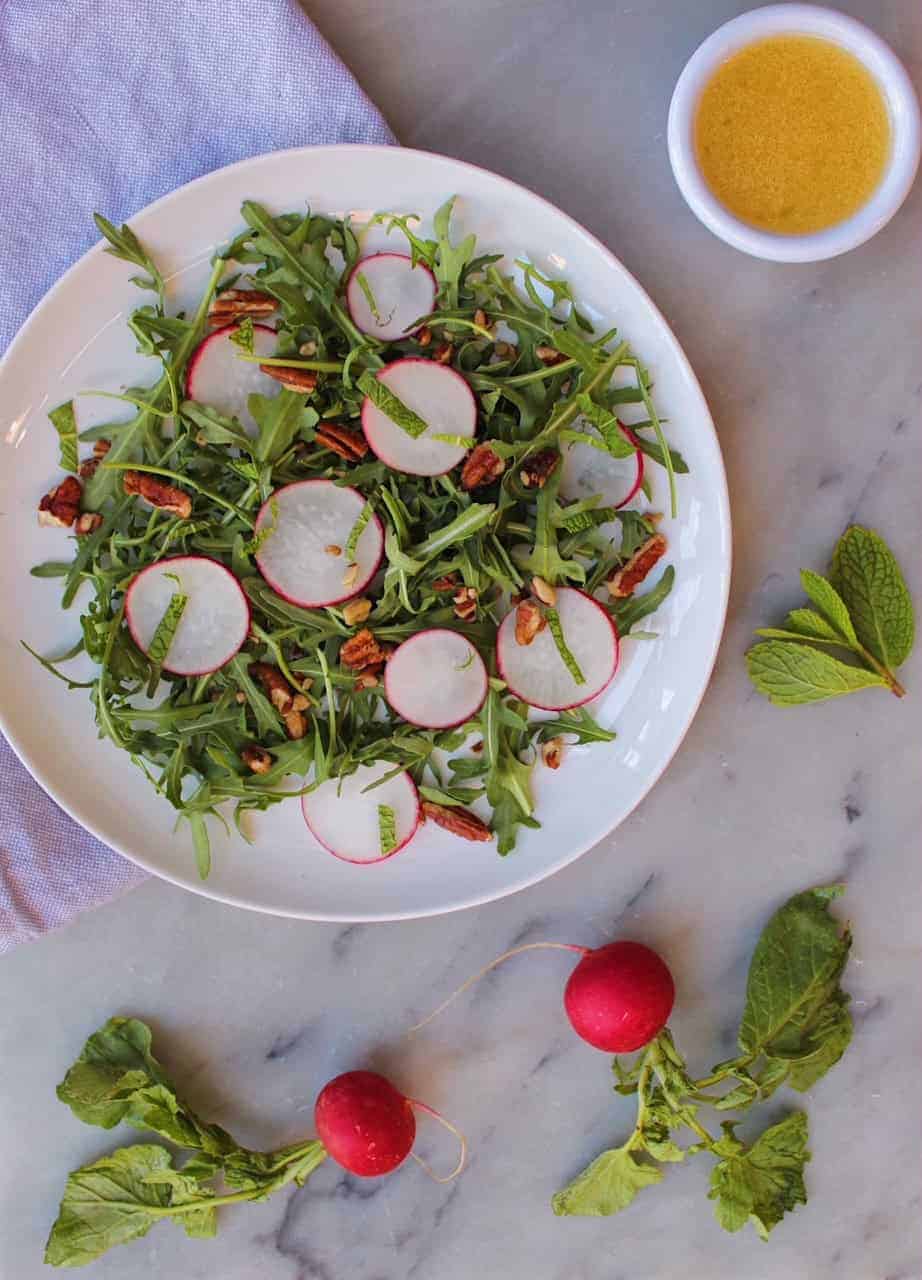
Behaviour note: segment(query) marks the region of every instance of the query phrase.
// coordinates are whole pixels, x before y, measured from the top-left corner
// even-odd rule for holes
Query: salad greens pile
[[[688,467],[665,439],[645,368],[614,330],[596,335],[564,281],[548,278],[528,262],[518,262],[521,286],[501,269],[502,254],[477,252],[474,236],[452,241],[452,199],[434,214],[432,238],[421,236],[414,217],[380,214],[372,220],[405,237],[412,258],[432,270],[438,285],[436,310],[423,320],[429,345],[418,336],[385,344],[359,331],[343,302],[344,282],[361,255],[359,239],[348,222],[308,212],[273,215],[252,200],[241,207],[245,228],[214,260],[208,285],[194,313],[168,314],[164,278],[131,229],[96,218],[110,253],[138,268],[131,280],[153,296],[127,320],[140,351],[161,366],[157,380],[114,397],[133,406],[133,416],[86,429],[78,438],[112,445],[83,488],[83,510],[102,516],[97,528],[77,540],[72,561],[38,564],[35,576],[62,579],[65,609],[80,597],[82,638],[70,652],[40,662],[72,688],[88,688],[100,735],[126,752],[191,829],[200,875],[212,865],[207,819],[229,802],[242,835],[246,816],[291,796],[291,775],[308,787],[382,759],[410,772],[424,798],[443,806],[465,806],[485,797],[501,855],[513,849],[520,826],[537,826],[531,784],[536,741],[562,734],[580,743],[612,739],[583,708],[538,724],[495,676],[494,640],[509,598],[527,589],[530,576],[595,592],[655,533],[655,522],[638,510],[606,508],[598,496],[566,504],[560,497],[560,466],[541,488],[522,483],[522,467],[540,452],[579,441],[620,458],[638,449],[666,471],[673,514],[676,509],[676,476]],[[478,719],[452,732],[421,731],[391,714],[380,686],[358,680],[339,659],[341,645],[357,632],[343,606],[305,609],[281,599],[258,573],[253,557],[267,531],[254,534],[255,515],[276,489],[294,481],[323,477],[355,487],[385,525],[385,560],[365,626],[386,646],[429,626],[454,628],[474,642],[495,678]],[[504,464],[503,474],[472,496],[452,473],[430,479],[395,473],[373,457],[346,462],[317,438],[325,423],[357,424],[364,395],[386,391],[372,374],[401,355],[444,356],[446,345],[451,363],[475,393],[479,412],[478,442],[488,441]],[[144,566],[183,553],[213,557],[238,576],[253,613],[246,647],[212,675],[182,679],[159,668],[184,607],[178,593],[154,651],[144,654],[133,641],[124,620],[126,589]],[[278,303],[277,348],[270,365],[317,376],[311,391],[284,386],[275,396],[251,395],[248,406],[258,433],[184,394],[188,361],[207,332],[212,305],[241,284],[271,296]],[[249,672],[253,662],[272,663],[309,703],[307,734],[289,740],[280,712]],[[603,601],[623,636],[660,605],[674,581],[670,566],[651,591]],[[189,515],[150,508],[126,491],[125,471],[158,477],[189,495]],[[62,468],[77,471],[77,421],[72,402],[53,410]],[[460,618],[438,584],[448,579],[475,590],[477,609]],[[81,683],[58,668],[83,652],[99,666],[95,678]],[[267,361],[252,352],[253,320],[243,320],[235,334],[240,360]],[[623,403],[641,404],[647,417],[626,433],[615,414]],[[253,773],[241,754],[255,744],[272,758],[266,772]],[[474,733],[484,741],[482,753],[446,759]],[[627,371],[633,385],[610,385],[618,370]],[[156,704],[139,696],[164,688],[168,691]],[[382,408],[399,422],[400,401]]]

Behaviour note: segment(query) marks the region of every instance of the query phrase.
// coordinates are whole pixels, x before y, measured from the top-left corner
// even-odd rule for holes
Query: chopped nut
[[[94,442],[93,452],[93,456],[100,459],[106,456],[110,450],[111,446],[111,442],[105,439],[100,439]]]
[[[247,316],[269,316],[278,308],[278,303],[271,295],[255,290],[228,289],[216,297],[209,311],[209,319],[212,324],[228,324]]]
[[[421,807],[424,820],[431,820],[444,829],[467,840],[481,842],[485,842],[493,839],[493,834],[488,826],[477,815],[466,809],[454,806],[445,806],[423,800]]]
[[[126,494],[139,496],[150,505],[158,509],[167,511],[181,519],[187,519],[191,515],[192,507],[191,497],[180,489],[168,483],[158,476],[143,472],[128,471],[124,472],[123,487]]]
[[[253,773],[261,775],[269,772],[273,763],[273,758],[266,749],[254,744],[246,747],[241,751],[240,755],[243,762]]]
[[[290,685],[278,667],[265,662],[254,662],[249,665],[248,670],[250,676],[261,684],[271,703],[283,717],[292,710],[294,702],[294,694]]]
[[[79,515],[76,520],[74,528],[77,536],[88,536],[97,530],[103,524],[103,518],[102,514],[86,512]]]
[[[94,442],[93,454],[90,458],[83,461],[79,467],[79,475],[84,479],[88,479],[94,474],[102,460],[111,448],[111,442],[105,439],[101,439]]]
[[[564,741],[562,737],[557,736],[544,743],[541,748],[541,753],[543,762],[549,769],[556,770],[559,768],[562,761],[564,746]]]
[[[440,344],[435,350],[433,359],[438,363],[443,364],[450,364],[453,354],[453,348],[451,342],[445,341]]]
[[[368,598],[360,597],[347,603],[342,609],[344,621],[350,626],[364,622],[368,617],[372,609],[372,603]]]
[[[526,599],[519,604],[516,609],[515,636],[517,644],[524,646],[530,645],[538,634],[547,627],[547,621],[536,602]]]
[[[354,586],[357,580],[359,571],[359,567],[357,563],[352,563],[347,568],[342,580],[342,584],[345,588],[350,589]]]
[[[431,329],[427,326],[423,326],[417,331],[416,338],[420,346],[425,347],[431,343],[432,339],[432,334]]]
[[[469,490],[489,484],[496,480],[505,471],[505,461],[497,455],[488,443],[480,443],[472,450],[465,461],[461,474],[461,485],[464,490]]]
[[[79,480],[73,476],[68,476],[57,486],[41,498],[38,509],[38,521],[41,526],[70,527],[78,517],[82,493],[82,487]]]
[[[488,324],[488,319],[486,314],[483,309],[478,308],[474,314],[473,320],[476,325],[482,328],[486,328]]]
[[[245,704],[247,700],[246,695],[242,690],[238,690],[235,695],[235,702],[241,705]]]
[[[94,475],[98,468],[101,460],[96,457],[91,457],[79,463],[78,473],[81,479],[88,480]]]
[[[535,355],[545,366],[552,366],[560,363],[567,359],[565,355],[553,347],[545,345],[540,345],[535,347]]]
[[[307,730],[307,719],[303,711],[297,710],[291,710],[283,716],[287,734],[290,740],[299,740],[304,737]]]
[[[458,585],[456,574],[448,574],[435,579],[432,584],[432,589],[436,592],[443,592],[454,591]]]
[[[664,535],[657,533],[650,537],[634,554],[606,583],[609,594],[616,599],[625,598],[633,594],[634,590],[639,586],[666,551],[668,544]]]
[[[324,549],[327,554],[336,557],[340,556],[342,553],[342,548],[336,544],[327,544]]]
[[[331,423],[323,423],[317,428],[315,437],[317,444],[330,450],[346,461],[354,462],[364,457],[368,450],[368,446],[362,434],[339,425]]]
[[[355,680],[355,689],[364,690],[379,686],[379,682],[378,677],[370,671],[360,673]]]
[[[311,340],[300,345],[298,353],[307,358],[311,358],[316,354],[318,349],[315,341]]]
[[[297,711],[304,711],[308,709],[310,705],[309,699],[302,693],[296,693],[293,698],[292,703],[292,710]]]
[[[556,469],[560,462],[560,455],[555,449],[543,449],[525,459],[520,472],[520,480],[525,488],[543,488],[547,481]]]
[[[518,357],[518,348],[514,345],[502,340],[494,342],[494,353],[502,359],[508,359],[512,360]]]
[[[556,589],[539,576],[533,576],[531,583],[532,589],[534,593],[540,601],[550,607],[555,607],[557,600]]]
[[[454,613],[460,620],[470,621],[476,618],[478,593],[475,587],[463,586],[453,595]]]
[[[478,754],[482,753],[484,746],[482,739],[472,744],[471,748],[472,754]]]
[[[664,513],[660,512],[644,512],[644,518],[656,528],[664,519]]]
[[[388,651],[381,646],[370,629],[364,628],[344,642],[341,647],[339,656],[341,664],[357,671],[382,664],[388,656]]]
[[[314,371],[297,368],[265,364],[261,363],[258,367],[260,371],[286,388],[305,395],[312,393],[316,387],[319,376]]]

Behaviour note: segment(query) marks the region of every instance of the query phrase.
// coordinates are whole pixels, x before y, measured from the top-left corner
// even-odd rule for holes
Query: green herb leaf
[[[627,1208],[641,1190],[662,1181],[663,1173],[653,1165],[641,1162],[632,1150],[622,1147],[607,1151],[598,1157],[565,1188],[552,1198],[552,1209],[557,1216],[608,1216]]]
[[[836,590],[824,577],[809,570],[802,570],[800,576],[801,584],[805,593],[816,606],[834,634],[850,647],[857,646],[857,638],[846,606]]]
[[[750,678],[756,689],[776,705],[788,706],[820,701],[871,687],[887,687],[887,681],[875,672],[848,665],[826,653],[797,642],[771,639],[757,644],[746,653],[746,660]]]
[[[875,531],[852,525],[841,537],[833,555],[832,582],[847,607],[860,643],[891,672],[905,662],[913,647],[915,628],[913,605],[900,567],[886,543]]]
[[[367,302],[372,315],[375,321],[380,327],[384,322],[380,314],[375,297],[367,278],[363,272],[359,271],[356,275],[356,279]]]
[[[51,410],[48,415],[51,422],[58,434],[59,440],[59,462],[63,470],[76,474],[79,468],[77,426],[73,399]]]
[[[455,447],[467,450],[474,448],[477,443],[476,439],[472,437],[442,433],[432,433],[429,438]]]
[[[550,631],[561,659],[577,685],[585,684],[585,678],[575,657],[566,642],[559,613],[555,608],[548,607],[544,610]]]
[[[348,535],[344,549],[345,560],[348,565],[354,563],[359,539],[370,521],[374,508],[373,499],[367,498],[357,518]]]
[[[229,336],[231,342],[239,347],[248,354],[252,355],[254,351],[254,322],[252,316],[245,315],[238,323]]]
[[[188,596],[178,592],[172,595],[166,609],[157,626],[147,650],[147,655],[150,661],[159,667],[167,656],[188,601]]]
[[[230,445],[248,454],[254,449],[254,440],[244,430],[238,419],[225,416],[209,406],[186,400],[180,406],[182,418],[194,427],[199,442],[213,444]]]
[[[393,808],[380,803],[377,807],[378,816],[380,851],[382,856],[389,854],[395,847],[397,842],[396,833],[396,817]]]
[[[163,277],[128,224],[123,224],[120,229],[98,213],[94,213],[94,220],[100,233],[108,243],[107,254],[137,266],[148,273],[148,277],[132,277],[132,282],[143,288],[154,290],[159,294],[162,306],[165,289]]]
[[[675,579],[675,567],[668,564],[656,585],[649,591],[641,595],[635,594],[611,606],[610,611],[616,623],[619,634],[623,637],[630,633],[637,623],[657,610],[671,592]]]
[[[410,409],[382,382],[371,371],[367,370],[357,379],[357,386],[372,402],[383,413],[393,422],[413,438],[419,438],[427,429],[427,424],[420,416]]]
[[[753,1145],[747,1149],[737,1142],[738,1151],[725,1156],[712,1170],[709,1198],[716,1200],[715,1211],[719,1223],[727,1231],[736,1232],[750,1219],[764,1241],[784,1215],[807,1201],[803,1167],[811,1157],[807,1147],[808,1137],[806,1115],[797,1111],[764,1131]]]
[[[267,397],[254,393],[248,397],[248,407],[259,428],[259,434],[252,452],[257,461],[275,463],[289,448],[301,431],[313,427],[319,420],[319,416],[314,409],[305,407],[303,395],[284,387],[277,396]]]

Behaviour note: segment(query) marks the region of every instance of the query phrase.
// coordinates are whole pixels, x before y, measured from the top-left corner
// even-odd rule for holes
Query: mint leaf
[[[757,644],[746,653],[746,660],[750,678],[756,689],[776,705],[788,706],[820,701],[875,686],[888,687],[886,679],[872,671],[848,665],[826,653],[798,642],[770,639]]]
[[[51,410],[48,416],[59,437],[59,463],[63,470],[76,474],[79,468],[77,443],[78,437],[73,399]]]
[[[373,512],[373,501],[367,498],[357,518],[348,535],[344,549],[345,560],[348,565],[354,563],[359,539],[370,520]]]
[[[254,351],[254,324],[252,316],[245,315],[238,323],[229,336],[230,341],[241,348],[246,353],[252,355]]]
[[[576,684],[581,685],[585,683],[585,677],[575,657],[566,642],[560,617],[556,608],[547,607],[545,614],[551,634],[560,657]]]
[[[369,370],[365,370],[357,380],[357,386],[381,412],[413,438],[418,438],[426,431],[428,425],[421,417],[408,407],[381,381]]]
[[[806,638],[817,640],[838,642],[840,638],[839,634],[836,630],[824,617],[812,610],[804,608],[800,608],[791,611],[787,618],[787,624],[791,631]]]
[[[167,656],[188,601],[188,597],[179,591],[172,595],[165,611],[156,628],[147,650],[147,655],[151,662],[159,666]]]
[[[841,537],[834,552],[832,566],[832,581],[848,608],[858,639],[875,658],[891,671],[905,662],[913,647],[915,626],[912,601],[897,561],[884,541],[875,531],[852,525]]]
[[[805,1165],[809,1159],[807,1121],[804,1113],[796,1112],[764,1131],[753,1145],[747,1149],[732,1136],[732,1126],[728,1126],[728,1137],[724,1144],[731,1149],[712,1170],[709,1197],[716,1201],[715,1213],[721,1226],[729,1232],[736,1232],[750,1219],[763,1241],[784,1215],[807,1200],[803,1174]]]
[[[857,646],[857,637],[846,606],[836,590],[826,579],[810,570],[802,570],[800,576],[801,584],[806,595],[815,604],[833,632],[838,636],[851,648]]]
[[[393,808],[380,803],[377,807],[378,817],[380,851],[382,856],[389,854],[394,848],[397,842],[396,835],[396,820]]]
[[[662,1180],[663,1173],[653,1165],[641,1163],[630,1149],[623,1147],[607,1151],[598,1157],[565,1188],[552,1197],[553,1212],[559,1216],[608,1216],[627,1208],[641,1190]]]

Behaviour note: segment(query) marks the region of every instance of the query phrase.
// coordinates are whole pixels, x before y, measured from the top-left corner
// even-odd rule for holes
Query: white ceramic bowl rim
[[[775,261],[796,262],[819,261],[845,252],[868,240],[892,218],[910,190],[920,159],[920,105],[907,72],[889,46],[867,27],[847,15],[823,7],[806,4],[774,4],[742,14],[719,27],[696,50],[681,73],[670,104],[667,133],[670,160],[678,186],[690,208],[711,231],[730,245],[754,256]],[[892,136],[891,153],[883,179],[871,198],[851,217],[823,231],[802,235],[782,235],[759,230],[734,217],[709,189],[697,165],[693,137],[694,117],[701,92],[719,64],[742,48],[758,40],[782,33],[811,35],[829,40],[848,50],[861,61],[877,82],[888,107]]]

